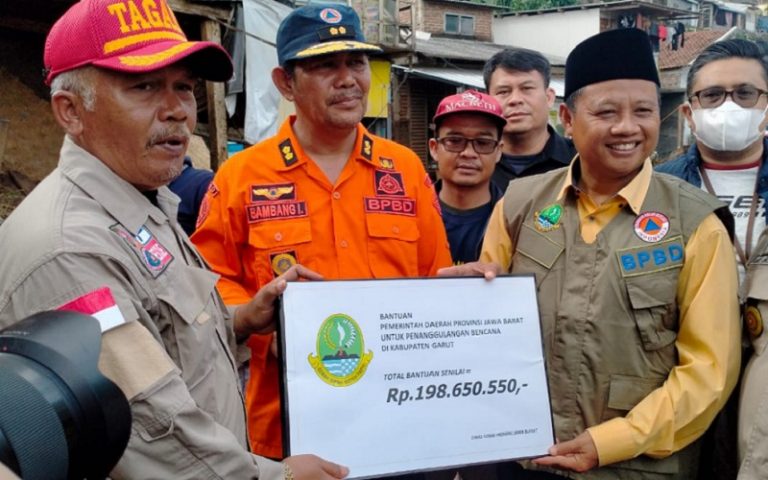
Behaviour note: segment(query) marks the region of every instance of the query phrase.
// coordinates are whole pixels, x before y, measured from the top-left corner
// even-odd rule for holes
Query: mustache
[[[356,89],[333,95],[329,100],[330,104],[338,103],[350,100],[359,100],[363,98],[363,94],[362,90],[356,88]]]
[[[179,125],[164,128],[156,132],[152,133],[147,142],[147,147],[150,147],[156,144],[172,139],[186,143],[188,143],[191,137],[191,133],[185,125]]]

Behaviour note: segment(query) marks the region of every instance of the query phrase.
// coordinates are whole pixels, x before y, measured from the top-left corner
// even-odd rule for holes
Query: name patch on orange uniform
[[[268,220],[284,219],[306,217],[307,213],[306,202],[302,201],[275,201],[273,202],[258,204],[250,204],[246,205],[246,215],[248,223],[255,223]]]
[[[365,213],[379,213],[412,216],[416,216],[416,203],[414,199],[406,197],[364,197]]]

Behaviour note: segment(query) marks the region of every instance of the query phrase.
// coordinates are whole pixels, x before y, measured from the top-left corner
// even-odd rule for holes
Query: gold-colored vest
[[[639,217],[626,206],[600,233],[592,244],[585,243],[580,234],[577,200],[572,190],[560,201],[556,197],[568,174],[566,168],[541,175],[517,180],[510,184],[504,199],[504,211],[508,232],[514,246],[511,273],[535,273],[556,436],[562,440],[574,438],[587,428],[617,417],[622,417],[652,391],[662,385],[677,362],[675,343],[678,327],[676,296],[678,276],[684,261],[684,248],[690,236],[706,216],[723,206],[718,200],[691,186],[666,175],[654,174]],[[695,443],[682,451],[660,460],[644,456],[593,470],[584,474],[569,473],[572,478],[597,479],[651,479],[692,478],[695,474],[699,445]],[[562,214],[555,226],[541,219],[541,213],[554,204],[562,206]],[[635,221],[647,212],[644,224],[650,233],[644,241],[636,231]],[[659,226],[665,216],[668,220],[668,231],[659,239]]]

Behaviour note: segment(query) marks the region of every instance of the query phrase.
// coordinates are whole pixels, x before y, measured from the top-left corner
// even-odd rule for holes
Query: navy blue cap
[[[312,3],[294,10],[282,21],[277,32],[276,43],[279,64],[283,66],[289,61],[342,52],[359,51],[378,53],[382,51],[378,46],[366,43],[357,13],[350,7],[343,4]]]
[[[649,37],[644,31],[633,28],[606,31],[588,38],[576,46],[567,57],[565,72],[565,96],[566,100],[573,92],[592,84],[610,80],[627,79],[636,79],[647,80],[660,85],[657,66],[654,59]]]

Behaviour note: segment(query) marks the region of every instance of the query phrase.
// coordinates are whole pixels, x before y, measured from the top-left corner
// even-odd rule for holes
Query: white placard
[[[312,453],[349,467],[351,479],[544,455],[554,439],[534,279],[531,275],[499,277],[489,282],[481,278],[446,278],[307,282],[289,283],[284,295],[281,324],[285,436],[289,455]]]

